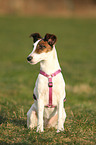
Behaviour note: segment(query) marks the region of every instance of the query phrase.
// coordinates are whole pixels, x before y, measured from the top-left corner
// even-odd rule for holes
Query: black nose
[[[33,60],[32,59],[32,56],[28,56],[27,59],[29,61]]]

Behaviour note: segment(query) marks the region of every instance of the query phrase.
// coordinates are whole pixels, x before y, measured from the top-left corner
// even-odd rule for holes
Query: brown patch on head
[[[52,47],[47,43],[49,42],[45,41],[43,39],[40,41],[39,42],[37,45],[35,52],[36,53],[40,54],[41,53],[45,52],[46,53],[52,50]]]

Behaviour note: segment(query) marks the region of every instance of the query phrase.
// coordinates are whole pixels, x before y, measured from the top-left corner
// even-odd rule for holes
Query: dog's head
[[[30,35],[31,38],[32,36],[34,44],[33,45],[33,50],[29,56],[27,58],[28,62],[32,64],[35,64],[43,60],[46,60],[48,55],[52,50],[54,45],[55,45],[57,39],[55,35],[51,34],[49,34],[47,33],[44,38],[41,37],[39,33],[34,33]]]

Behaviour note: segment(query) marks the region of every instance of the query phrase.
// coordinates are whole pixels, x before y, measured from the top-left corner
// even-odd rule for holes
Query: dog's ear
[[[38,33],[34,33],[32,34],[28,37],[33,37],[33,41],[34,43],[38,40],[42,38],[40,34]]]
[[[48,43],[51,47],[56,43],[57,39],[57,37],[53,34],[49,34],[47,33],[44,38],[44,41],[47,41]]]

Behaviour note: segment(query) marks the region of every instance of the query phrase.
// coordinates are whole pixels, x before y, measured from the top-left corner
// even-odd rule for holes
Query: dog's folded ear
[[[57,39],[57,37],[53,34],[49,34],[47,33],[44,38],[43,40],[48,42],[48,43],[51,47],[56,43]]]
[[[37,40],[42,39],[41,35],[38,33],[34,33],[32,34],[28,37],[33,37],[33,42],[35,43]]]

